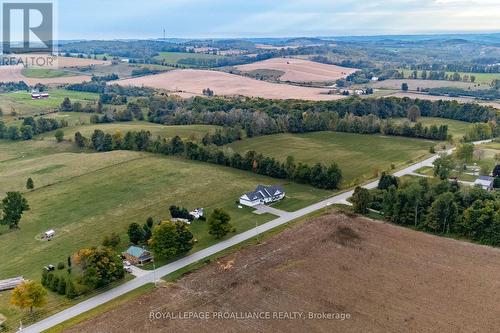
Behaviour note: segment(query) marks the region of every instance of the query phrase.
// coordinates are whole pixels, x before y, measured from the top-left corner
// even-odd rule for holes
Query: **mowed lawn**
[[[451,134],[454,139],[460,139],[466,134],[467,130],[472,124],[470,123],[457,120],[447,119],[435,117],[422,117],[417,120],[425,126],[429,126],[434,125],[438,126],[443,125],[448,125],[448,133]],[[408,118],[401,118],[395,121],[400,122],[408,121]]]
[[[287,156],[294,156],[296,163],[303,162],[312,165],[318,162],[328,165],[334,161],[342,168],[343,178],[343,188],[365,181],[374,177],[376,173],[390,169],[392,163],[396,167],[425,156],[434,142],[426,140],[389,136],[371,135],[331,132],[317,132],[303,134],[282,134],[252,138],[232,143],[228,146],[237,152],[244,153],[250,150],[254,150],[267,156],[272,156],[282,161],[286,160]]]

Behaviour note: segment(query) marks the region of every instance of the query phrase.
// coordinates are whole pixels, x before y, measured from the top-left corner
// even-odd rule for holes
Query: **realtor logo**
[[[54,39],[54,6],[52,2],[2,2],[2,41],[2,53],[30,53],[34,52],[53,53],[54,49],[53,41]]]

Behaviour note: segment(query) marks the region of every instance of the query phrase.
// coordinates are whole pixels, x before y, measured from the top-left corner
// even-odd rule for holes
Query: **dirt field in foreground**
[[[66,332],[402,332],[494,332],[500,327],[499,305],[500,299],[500,251],[490,248],[438,237],[361,218],[352,218],[337,214],[331,214],[292,227],[258,245],[245,248],[184,277],[174,284],[164,286],[72,328]],[[319,319],[207,319],[168,319],[169,314],[186,316],[184,311],[205,312],[233,312],[297,311],[308,317],[307,312],[349,314],[349,320]],[[151,311],[156,311],[167,319],[150,320]]]
[[[330,100],[343,98],[343,96],[321,94],[328,92],[328,89],[301,87],[284,84],[271,83],[237,75],[222,72],[206,70],[174,70],[165,73],[115,81],[112,83],[117,83],[125,86],[129,85],[134,86],[145,86],[167,90],[178,93],[183,97],[198,96],[202,94],[203,89],[209,88],[213,90],[216,95],[224,95],[228,96],[240,95],[252,97],[260,97],[274,99],[293,99],[316,100]]]
[[[278,70],[286,73],[280,77],[281,80],[295,82],[312,82],[335,81],[341,78],[343,78],[355,72],[357,69],[348,68],[334,65],[323,64],[303,59],[281,58],[274,58],[270,59],[245,65],[237,66],[236,68],[242,71],[250,71],[264,69]]]

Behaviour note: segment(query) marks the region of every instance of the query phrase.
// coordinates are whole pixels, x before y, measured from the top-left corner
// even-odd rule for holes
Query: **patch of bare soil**
[[[500,301],[500,251],[494,249],[430,235],[358,217],[350,217],[340,214],[330,214],[294,226],[268,239],[261,244],[245,248],[185,276],[175,283],[169,284],[67,330],[67,332],[423,332],[494,332],[500,327],[498,312]],[[252,317],[247,313],[268,313],[271,318]],[[200,316],[207,313],[208,319],[190,318],[185,316]],[[213,318],[213,316],[241,316],[237,318]],[[309,312],[317,316],[309,319]]]
[[[236,68],[242,71],[248,72],[258,70],[276,70],[285,72],[280,78],[282,81],[301,82],[316,82],[335,81],[341,78],[344,78],[358,70],[356,69],[320,63],[302,59],[286,58],[274,58],[249,64],[237,66]]]
[[[274,83],[257,80],[242,76],[217,71],[205,70],[197,70],[188,69],[184,70],[175,70],[159,74],[139,77],[115,81],[112,83],[116,83],[126,86],[144,86],[172,91],[183,97],[201,96],[204,89],[209,88],[217,95],[230,96],[236,96],[259,97],[273,99],[292,99],[315,100],[332,100],[344,98],[344,96],[338,95],[327,95],[329,89],[313,88]]]

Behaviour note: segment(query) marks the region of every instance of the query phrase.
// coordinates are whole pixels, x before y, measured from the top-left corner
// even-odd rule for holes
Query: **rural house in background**
[[[494,178],[489,176],[481,176],[475,180],[474,185],[479,186],[484,189],[487,190],[493,190],[494,186]]]
[[[243,205],[251,207],[262,204],[265,204],[278,201],[285,197],[285,193],[282,187],[277,185],[270,186],[258,185],[255,191],[249,192],[241,196],[239,201],[241,205]]]
[[[126,252],[122,253],[122,254],[125,258],[125,259],[134,265],[141,265],[145,263],[150,262],[152,259],[151,253],[148,251],[142,248],[136,246],[132,246],[128,248]]]

